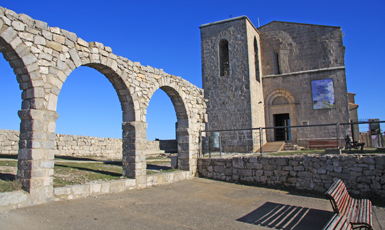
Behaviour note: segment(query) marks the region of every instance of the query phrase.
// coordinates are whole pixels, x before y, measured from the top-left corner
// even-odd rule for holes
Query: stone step
[[[285,144],[285,142],[283,141],[276,141],[274,142],[267,142],[263,147],[263,152],[277,152],[281,151]],[[258,152],[260,151],[259,149]]]

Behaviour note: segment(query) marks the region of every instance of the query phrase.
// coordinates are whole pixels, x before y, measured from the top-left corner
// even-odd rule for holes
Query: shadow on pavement
[[[269,202],[267,202],[261,206],[248,214],[238,219],[236,221],[272,228],[276,229],[293,230],[306,230],[310,229],[314,230],[321,229],[326,225],[333,215],[333,212],[326,211],[302,207]]]

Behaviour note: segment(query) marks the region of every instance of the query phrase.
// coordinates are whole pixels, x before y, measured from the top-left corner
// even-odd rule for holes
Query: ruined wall
[[[352,195],[359,196],[378,195],[385,198],[385,156],[363,155],[327,155],[323,156],[301,156],[279,157],[266,157],[262,158],[256,157],[213,158],[203,158],[198,160],[198,172],[200,176],[206,178],[239,183],[271,186],[273,187],[282,186],[291,187],[302,190],[308,190],[320,192],[325,192],[330,186],[336,178],[342,179],[345,183],[349,191]]]
[[[0,154],[18,154],[19,146],[19,137],[20,133],[19,131],[11,130],[0,129]]]
[[[56,134],[55,146],[57,151],[55,155],[60,156],[86,157],[88,156],[118,159],[122,159],[122,139],[118,138],[107,138],[86,136],[76,135]],[[20,132],[15,130],[8,130],[0,129],[0,154],[11,154],[15,155],[18,154],[19,146],[19,138]],[[176,140],[160,140],[158,141],[147,141],[147,146],[146,150],[154,151],[159,150],[163,150],[166,152],[177,152],[177,144]]]

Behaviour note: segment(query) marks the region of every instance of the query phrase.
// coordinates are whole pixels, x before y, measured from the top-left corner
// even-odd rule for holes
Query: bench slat
[[[324,226],[323,230],[351,230],[352,228],[352,227],[349,223],[344,215],[336,214],[335,214],[325,227]]]
[[[372,229],[373,222],[372,217],[372,204],[370,200],[366,199],[355,199],[350,196],[345,185],[342,180],[338,179],[330,187],[325,194],[330,201],[332,205],[333,209],[335,213],[345,217],[348,223],[352,228],[356,228],[363,227],[368,229]],[[333,227],[340,226],[343,230],[343,223],[341,222],[342,225],[338,225],[340,221],[335,220],[335,226]],[[332,219],[329,223],[330,224],[334,223]],[[339,229],[337,228],[325,228],[326,229]],[[333,217],[334,218],[338,217]]]

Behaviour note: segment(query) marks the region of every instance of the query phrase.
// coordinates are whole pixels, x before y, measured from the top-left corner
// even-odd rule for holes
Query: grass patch
[[[9,192],[17,190],[21,190],[22,186],[22,185],[19,180],[15,179],[11,180],[8,180],[10,181],[4,180],[0,180],[0,192]]]
[[[87,163],[65,162],[59,162],[55,164],[54,171],[54,187],[61,187],[66,185],[83,184],[87,182],[100,180],[99,181],[113,180],[118,179],[122,177],[122,170],[121,163],[116,164],[94,163]]]
[[[16,161],[0,160],[0,166],[11,167],[17,167],[18,162]]]

